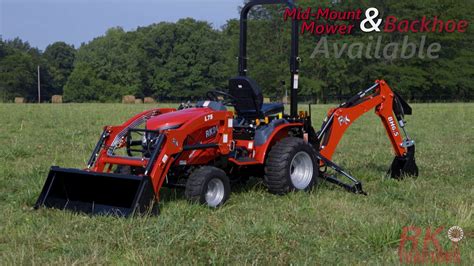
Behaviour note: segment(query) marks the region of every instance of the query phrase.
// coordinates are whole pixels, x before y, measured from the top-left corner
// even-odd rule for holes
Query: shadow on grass
[[[231,195],[236,194],[246,193],[266,190],[266,188],[261,177],[252,177],[247,180],[243,181],[236,181],[231,183]],[[185,200],[185,188],[171,188],[163,187],[160,192],[160,202],[165,203],[178,200]]]
[[[390,161],[385,164],[370,162],[363,164],[356,165],[356,167],[362,168],[363,167],[367,169],[371,169],[369,170],[373,172],[378,172],[386,174],[389,169],[392,162],[393,161]]]

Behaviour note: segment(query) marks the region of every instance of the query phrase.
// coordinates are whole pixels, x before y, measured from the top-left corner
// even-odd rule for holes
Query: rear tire
[[[317,184],[319,172],[319,167],[314,148],[302,139],[293,137],[289,137],[283,139],[275,144],[271,149],[265,163],[265,174],[264,181],[270,193],[281,195],[286,194],[292,191],[309,191]]]
[[[186,183],[185,196],[190,202],[202,204],[214,208],[218,207],[225,203],[228,199],[230,194],[230,183],[229,179],[224,171],[218,168],[211,166],[203,166],[194,171],[189,177]]]

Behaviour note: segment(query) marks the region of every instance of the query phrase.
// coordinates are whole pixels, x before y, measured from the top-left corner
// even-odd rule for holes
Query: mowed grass
[[[456,224],[464,229],[465,237],[459,244],[463,264],[471,266],[474,261],[473,223],[474,131],[474,104],[466,104],[414,104],[414,116],[409,116],[407,128],[417,145],[417,162],[420,169],[420,177],[397,181],[386,178],[385,174],[393,158],[390,145],[379,119],[372,111],[353,124],[340,144],[334,160],[364,182],[368,196],[350,194],[335,186],[324,183],[310,193],[295,193],[285,196],[275,196],[268,193],[257,178],[244,187],[238,187],[226,205],[216,210],[187,203],[180,194],[172,191],[161,205],[161,215],[156,217],[138,217],[126,219],[111,217],[94,217],[48,209],[32,210],[51,165],[83,169],[104,125],[118,124],[140,111],[154,107],[149,105],[94,104],[32,105],[0,104],[0,264],[172,264],[368,264],[375,265],[399,263],[398,250],[402,227],[412,225],[423,228],[444,226],[445,230],[437,236],[443,247],[447,251],[452,247],[447,237],[447,229]],[[329,105],[313,106],[313,122],[318,128]]]

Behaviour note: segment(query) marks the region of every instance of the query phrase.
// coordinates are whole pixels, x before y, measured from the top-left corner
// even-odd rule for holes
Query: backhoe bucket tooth
[[[153,204],[155,200],[155,195],[150,177],[146,176],[140,176],[93,172],[74,169],[67,169],[56,167],[52,167],[41,193],[35,205],[36,209],[40,207],[63,209],[79,212],[94,214],[124,216],[128,216],[138,213],[155,212],[158,210],[153,208]]]
[[[400,157],[396,156],[393,161],[391,166],[388,172],[390,174],[391,178],[400,179],[407,175],[414,176],[418,176],[418,168],[416,164],[415,157],[415,145],[414,145],[407,148],[407,154],[404,156]]]

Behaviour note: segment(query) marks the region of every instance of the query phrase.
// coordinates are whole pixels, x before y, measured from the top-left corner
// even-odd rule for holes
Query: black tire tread
[[[266,160],[265,165],[265,172],[264,181],[270,193],[275,194],[281,195],[286,194],[294,189],[287,176],[287,170],[288,162],[291,158],[290,157],[294,151],[296,149],[302,145],[309,145],[305,143],[303,139],[294,137],[288,137],[281,140],[274,145],[271,149]],[[315,180],[318,177],[316,176],[312,178]],[[315,164],[314,167],[318,167]],[[314,151],[312,147],[310,148]]]
[[[218,177],[223,180],[226,186],[230,187],[228,178],[226,174],[223,170],[213,166],[202,166],[192,172],[188,179],[186,183],[185,191],[185,195],[186,199],[193,203],[204,204],[202,200],[203,191],[206,189],[206,185],[209,177]],[[227,201],[228,195],[224,198],[223,202]]]

